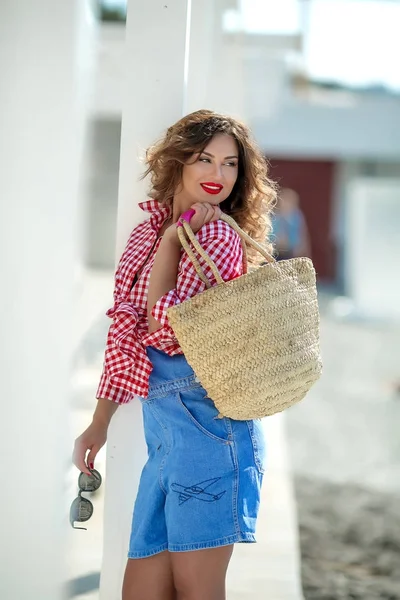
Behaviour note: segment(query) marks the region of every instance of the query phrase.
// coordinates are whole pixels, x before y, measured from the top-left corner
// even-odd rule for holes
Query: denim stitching
[[[212,548],[237,543],[254,543],[256,540],[254,534],[247,533],[243,533],[239,531],[235,534],[230,536],[226,536],[218,539],[205,542],[201,542],[188,544],[168,544],[168,550],[172,552],[177,552],[194,551],[200,549]]]
[[[266,471],[263,467],[259,453],[259,451],[257,441],[255,437],[254,430],[254,426],[253,421],[247,421],[247,424],[249,431],[250,436],[252,443],[254,459],[259,472],[262,474]]]
[[[167,451],[164,456],[160,464],[159,473],[159,484],[161,489],[167,497],[167,491],[163,483],[162,479],[163,473],[163,469],[166,463],[168,456],[168,451]]]
[[[158,384],[153,387],[151,385],[147,399],[142,399],[142,402],[145,403],[149,400],[156,398],[160,398],[170,394],[176,391],[181,389],[190,388],[197,389],[202,387],[200,383],[195,381],[195,376],[191,375],[183,378],[173,380],[160,384]]]
[[[176,395],[178,401],[184,410],[186,414],[191,421],[196,427],[199,431],[208,437],[225,445],[231,445],[232,442],[228,439],[224,439],[217,436],[210,432],[199,423],[193,416],[187,408],[184,403],[181,397],[180,390]],[[227,425],[226,420],[224,425]]]
[[[147,403],[147,405],[150,409],[154,417],[159,424],[162,429],[163,429],[164,433],[168,433],[168,429],[165,425],[160,418],[156,407],[155,406],[153,401],[152,400]]]
[[[238,535],[240,532],[240,528],[238,516],[238,500],[239,478],[239,466],[237,456],[237,450],[235,440],[231,429],[232,442],[231,443],[231,453],[233,461],[235,473],[233,484],[232,497],[232,509],[235,528]]]
[[[128,554],[128,558],[133,559],[138,558],[136,559],[148,557],[164,551],[168,549],[168,544],[167,542],[151,550],[145,551],[130,551]]]
[[[168,457],[170,446],[170,440],[168,440],[169,431],[168,430],[160,419],[156,408],[153,401],[151,399],[146,405],[148,406],[152,413],[154,417],[164,432],[164,437],[165,435],[167,449],[166,450],[163,458],[160,463],[159,472],[159,485],[164,494],[167,495],[167,491],[162,481],[163,469],[165,465],[166,461]]]

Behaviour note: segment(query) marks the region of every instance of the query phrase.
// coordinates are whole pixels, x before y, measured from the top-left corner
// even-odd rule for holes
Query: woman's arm
[[[176,224],[166,230],[159,246],[151,272],[149,284],[147,306],[149,326],[149,333],[152,333],[162,327],[161,323],[155,320],[151,313],[153,307],[160,298],[169,291],[175,288],[176,283],[181,252],[181,245],[177,233]]]
[[[108,427],[112,417],[119,405],[105,398],[99,398],[97,403],[92,422],[86,430],[76,439],[73,454],[73,462],[80,471],[89,475],[94,467],[94,462],[99,450],[106,444]]]
[[[119,404],[111,401],[107,398],[98,398],[96,408],[93,415],[93,422],[96,422],[108,427],[109,424],[113,415],[116,411],[119,405]]]

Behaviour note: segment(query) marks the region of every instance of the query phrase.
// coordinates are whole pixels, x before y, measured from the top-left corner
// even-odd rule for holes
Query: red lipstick
[[[208,193],[214,195],[218,194],[222,191],[223,187],[221,184],[219,184],[212,182],[206,182],[199,185]]]

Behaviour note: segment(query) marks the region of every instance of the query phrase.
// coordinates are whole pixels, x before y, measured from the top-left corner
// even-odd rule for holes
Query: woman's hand
[[[195,210],[195,216],[194,214],[190,221],[190,226],[195,234],[196,233],[208,222],[216,221],[221,218],[222,212],[219,206],[215,206],[209,203],[197,202],[189,208]]]
[[[94,469],[94,461],[97,454],[106,442],[108,425],[100,421],[94,420],[84,432],[76,439],[73,454],[73,463],[80,471],[90,475],[90,469]],[[86,458],[87,451],[89,451],[89,453]]]
[[[219,206],[215,206],[208,203],[199,202],[192,205],[188,210],[193,209],[195,213],[190,221],[190,226],[195,234],[201,229],[201,227],[210,221],[216,221],[221,218],[222,212]],[[163,243],[168,243],[172,242],[176,246],[180,248],[180,243],[177,231],[176,222],[167,228],[163,236]]]
[[[219,206],[215,206],[206,202],[197,202],[191,206],[189,210],[193,209],[196,212],[190,220],[190,226],[195,234],[207,223],[213,221],[217,221],[221,218],[222,212]],[[171,242],[176,246],[180,247],[180,243],[175,222],[164,231],[163,240],[166,244]]]

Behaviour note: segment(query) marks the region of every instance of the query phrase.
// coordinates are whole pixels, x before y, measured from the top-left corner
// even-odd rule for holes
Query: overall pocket
[[[229,443],[229,435],[231,430],[228,418],[217,418],[219,413],[211,399],[207,397],[206,391],[200,385],[199,387],[186,389],[177,393],[177,399],[188,420],[202,433],[208,437],[223,444]]]
[[[260,473],[264,473],[266,466],[266,443],[263,425],[260,419],[247,421],[247,423],[252,443],[255,463]]]

